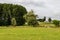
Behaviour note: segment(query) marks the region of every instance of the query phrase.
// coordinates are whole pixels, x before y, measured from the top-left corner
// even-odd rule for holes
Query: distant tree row
[[[46,21],[46,17],[42,18],[44,19],[38,19],[36,20],[42,22]]]
[[[46,18],[45,15],[43,19],[37,19],[37,21],[44,22],[46,21]],[[51,22],[53,20],[50,18],[48,18],[48,22]]]
[[[25,23],[25,19],[23,17],[27,12],[26,8],[20,5],[7,4],[0,4],[0,26],[4,25],[2,26],[9,25],[23,25]]]

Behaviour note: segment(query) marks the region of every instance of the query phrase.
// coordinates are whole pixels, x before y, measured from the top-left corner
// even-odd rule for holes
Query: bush
[[[53,20],[53,24],[54,24],[59,27],[60,25],[60,21],[58,20]]]
[[[34,27],[39,25],[37,21],[35,20],[30,20],[28,23],[28,25],[30,25]]]

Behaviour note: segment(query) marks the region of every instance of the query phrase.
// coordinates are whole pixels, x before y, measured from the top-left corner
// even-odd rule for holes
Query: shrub
[[[30,20],[28,23],[28,25],[30,25],[34,27],[39,25],[37,21],[35,20]]]
[[[54,24],[59,27],[60,25],[60,21],[58,20],[53,20],[53,24]]]

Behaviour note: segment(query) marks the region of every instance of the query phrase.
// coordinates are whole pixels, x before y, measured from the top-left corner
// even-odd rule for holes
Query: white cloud
[[[60,18],[60,0],[0,0],[0,3],[10,3],[19,4],[20,6],[20,4],[24,6],[25,6],[28,11],[32,9],[33,9],[35,13],[39,15],[40,17],[43,16],[51,17],[55,19],[56,18],[60,19],[59,16]]]

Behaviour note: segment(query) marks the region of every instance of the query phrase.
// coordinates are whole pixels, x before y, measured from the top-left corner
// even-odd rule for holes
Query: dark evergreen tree
[[[43,22],[46,21],[46,17],[44,15]]]
[[[52,20],[53,19],[49,18],[48,21],[51,22]]]

